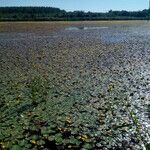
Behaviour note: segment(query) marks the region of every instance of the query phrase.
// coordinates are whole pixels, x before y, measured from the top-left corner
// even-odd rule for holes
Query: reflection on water
[[[101,39],[105,42],[112,43],[118,43],[126,41],[129,37],[124,33],[115,33],[114,35],[110,34],[111,35],[107,34],[103,35]]]
[[[64,29],[70,31],[73,30],[79,30],[79,28],[77,27],[68,27]]]
[[[109,27],[84,27],[84,30],[93,29],[107,29]]]
[[[66,30],[70,30],[68,31],[75,30],[94,30],[103,29],[107,29],[108,27],[103,26],[105,27],[97,27],[99,26],[95,27],[86,27],[82,26],[80,27],[68,27],[64,29]]]

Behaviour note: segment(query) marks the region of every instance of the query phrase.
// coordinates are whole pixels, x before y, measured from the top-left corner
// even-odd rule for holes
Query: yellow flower
[[[35,140],[31,140],[31,143],[36,145],[37,143]]]
[[[82,138],[88,139],[88,136],[86,135],[82,135]]]
[[[71,117],[66,117],[66,122],[70,124],[72,123]]]
[[[0,145],[1,148],[4,149],[7,147],[5,146],[4,143],[1,142]]]
[[[86,135],[83,135],[79,136],[79,139],[83,140],[81,141],[86,141],[90,138]]]
[[[2,149],[5,149],[7,147],[4,145],[2,145]]]
[[[72,148],[72,145],[68,145],[68,148]]]

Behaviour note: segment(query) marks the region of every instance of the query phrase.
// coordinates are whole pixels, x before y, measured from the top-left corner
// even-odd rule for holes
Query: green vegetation
[[[132,119],[134,120],[123,119],[125,114],[132,118],[135,118],[131,112],[126,97],[127,96],[119,87],[119,82],[116,80],[109,82],[109,76],[103,75],[100,78],[99,85],[95,90],[89,79],[90,74],[83,75],[79,78],[75,77],[70,80],[67,80],[67,85],[59,86],[57,82],[62,79],[56,78],[52,73],[47,76],[47,72],[41,74],[37,64],[33,64],[33,69],[32,66],[28,76],[24,72],[20,72],[18,66],[15,71],[16,72],[9,71],[9,74],[1,74],[0,80],[1,84],[0,95],[1,99],[0,104],[1,108],[0,123],[0,147],[2,150],[11,149],[9,150],[31,149],[36,150],[61,149],[100,149],[107,148],[108,150],[112,148],[118,148],[121,141],[117,141],[117,136],[123,134],[127,134],[129,130],[133,130],[132,133],[135,136],[135,143],[140,143],[142,138],[138,129],[137,128],[138,120]],[[106,89],[102,88],[106,85]],[[102,103],[98,103],[100,99]],[[145,146],[149,148],[149,145]],[[136,138],[140,136],[140,138]]]
[[[99,13],[87,12],[81,11],[67,12],[64,10],[60,10],[59,8],[45,7],[0,7],[0,21],[42,21],[54,21],[81,20],[146,20],[149,18],[150,10],[136,11],[132,12],[124,11],[114,11],[110,10],[109,12],[105,13]]]
[[[83,39],[81,35],[84,30],[78,30],[81,32],[78,37],[75,33],[64,30],[64,32],[55,31],[53,37],[49,36],[45,36],[43,26],[59,26],[54,22],[40,24],[42,29],[39,32],[39,23],[21,23],[21,27],[24,26],[25,32],[14,31],[18,26],[20,23],[12,23],[13,32],[9,32],[9,29],[5,30],[1,35],[0,62],[0,145],[0,149],[5,150],[65,150],[74,150],[78,149],[89,150],[95,149],[106,150],[143,150],[143,147],[149,150],[150,146],[149,139],[149,130],[142,122],[147,119],[141,113],[139,109],[146,112],[144,108],[150,107],[149,102],[147,105],[146,94],[150,92],[148,88],[150,82],[149,67],[147,74],[140,75],[147,72],[141,69],[139,62],[134,64],[130,56],[136,52],[143,53],[143,49],[134,47],[136,44],[139,48],[141,45],[133,42],[140,36],[131,36],[133,30],[129,30],[131,27],[129,23],[123,23],[121,29],[117,27],[117,33],[122,33],[128,30],[126,37],[130,35],[132,39],[121,45],[117,43],[106,43],[102,42],[97,45],[96,40],[92,41],[93,37],[84,36],[90,38],[91,43],[87,40]],[[137,21],[133,27],[137,31],[147,31],[147,28],[140,25],[137,27]],[[143,46],[148,45],[149,40],[145,35],[141,40]],[[10,23],[1,23],[1,27],[9,27]],[[107,30],[109,35],[113,35],[115,29]],[[45,39],[49,47],[45,47]],[[125,49],[127,53],[123,61]],[[27,25],[32,26],[28,31]],[[96,29],[95,34],[98,30],[102,34],[101,30]],[[17,33],[22,36],[17,38]],[[23,47],[18,47],[21,42]],[[120,27],[120,23],[118,26],[113,22],[112,24]],[[93,29],[91,35],[95,35]],[[140,94],[137,100],[137,95],[140,91]],[[39,47],[43,44],[44,48]],[[32,34],[26,35],[27,32]],[[99,61],[103,62],[102,66]],[[12,41],[11,37],[15,37]],[[59,36],[64,37],[59,39]],[[53,38],[52,42],[48,43]],[[144,50],[147,51],[149,47]],[[37,30],[38,34],[34,31]],[[145,53],[146,56],[150,56]],[[146,61],[150,60],[146,58]],[[129,25],[125,28],[123,27]],[[75,47],[77,45],[80,47]],[[117,63],[120,65],[115,65]]]

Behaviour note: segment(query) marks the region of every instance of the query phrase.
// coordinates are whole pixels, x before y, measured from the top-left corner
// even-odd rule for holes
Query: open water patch
[[[97,27],[99,26],[95,27],[88,27],[82,26],[80,27],[69,27],[65,28],[65,30],[70,31],[84,30],[95,30],[106,29],[109,28],[104,26],[102,27]]]

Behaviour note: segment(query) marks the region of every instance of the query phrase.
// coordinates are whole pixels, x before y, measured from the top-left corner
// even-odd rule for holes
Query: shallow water
[[[132,149],[140,149],[141,145],[136,143],[136,136],[133,140],[134,135],[138,134],[136,129],[137,127],[129,114],[134,114],[140,127],[140,133],[145,142],[149,142],[150,122],[149,114],[150,98],[149,92],[150,90],[150,35],[150,24],[146,22],[127,22],[123,23],[111,22],[85,22],[77,23],[75,22],[66,24],[61,22],[56,25],[52,23],[43,24],[40,26],[36,22],[32,27],[24,25],[26,27],[19,26],[20,30],[11,28],[16,31],[9,32],[9,23],[4,24],[8,27],[8,29],[0,34],[0,54],[2,70],[3,70],[0,77],[7,76],[12,72],[21,76],[18,80],[22,83],[23,77],[20,75],[24,74],[30,78],[30,75],[33,71],[31,66],[33,65],[39,67],[33,69],[41,71],[44,75],[48,72],[52,87],[47,89],[53,89],[54,93],[54,98],[51,92],[49,96],[50,98],[42,105],[30,110],[40,114],[43,118],[48,115],[49,120],[55,120],[55,121],[63,124],[63,115],[70,115],[75,120],[71,127],[69,125],[70,130],[80,128],[84,134],[88,134],[96,140],[101,137],[100,144],[101,144],[107,147],[107,145],[125,141]],[[20,104],[16,104],[15,107],[13,105],[12,110],[17,113]],[[48,28],[52,26],[60,26],[60,24],[64,24],[55,30]],[[114,137],[111,141],[106,138],[112,138],[111,131]],[[25,97],[26,90],[22,93]],[[63,129],[68,127],[62,125]],[[7,114],[7,110],[2,112]],[[101,143],[104,139],[105,144]],[[15,28],[16,25],[11,24]],[[8,96],[8,100],[12,97]],[[3,77],[2,80],[7,78]],[[12,118],[10,114],[10,120]]]

